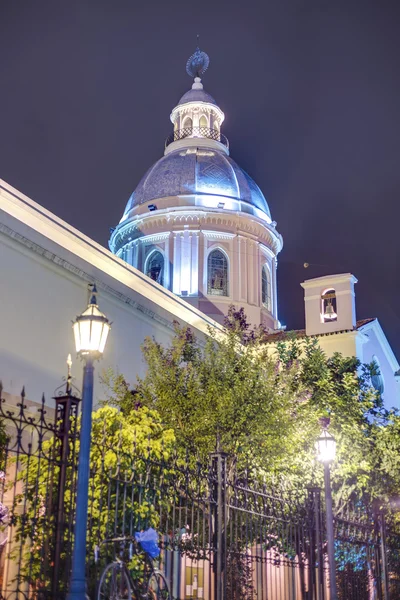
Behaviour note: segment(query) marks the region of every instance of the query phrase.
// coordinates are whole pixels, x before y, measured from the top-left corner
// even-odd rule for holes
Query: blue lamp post
[[[325,498],[326,514],[327,545],[330,580],[330,600],[337,600],[336,571],[335,559],[334,542],[333,515],[332,496],[330,476],[330,465],[335,460],[336,454],[336,443],[335,439],[328,431],[330,419],[321,419],[321,424],[323,428],[321,434],[316,443],[317,457],[319,461],[323,463],[324,467]]]
[[[98,309],[97,300],[97,290],[93,284],[89,303],[87,309],[79,316],[73,324],[76,350],[84,362],[80,440],[77,486],[76,503],[75,535],[72,562],[72,570],[68,600],[86,600],[86,583],[85,572],[88,502],[89,471],[93,398],[93,385],[94,361],[102,357],[110,328],[110,323],[104,314]]]

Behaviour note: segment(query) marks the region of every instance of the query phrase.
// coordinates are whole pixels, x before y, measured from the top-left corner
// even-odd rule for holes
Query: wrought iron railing
[[[228,140],[219,130],[206,127],[188,127],[176,130],[166,139],[165,146],[166,147],[172,143],[186,138],[205,138],[213,140],[219,142],[228,148],[229,148],[229,144]]]

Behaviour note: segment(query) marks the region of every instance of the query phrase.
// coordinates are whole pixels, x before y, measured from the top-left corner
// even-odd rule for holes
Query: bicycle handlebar
[[[122,537],[108,538],[101,541],[99,545],[101,546],[101,545],[109,543],[120,542],[128,541],[131,542],[137,542],[134,536],[124,536]]]

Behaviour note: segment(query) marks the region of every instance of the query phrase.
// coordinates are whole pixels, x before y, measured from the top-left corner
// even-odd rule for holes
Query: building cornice
[[[238,212],[218,211],[211,211],[210,209],[186,208],[178,210],[160,210],[141,216],[135,217],[118,226],[112,240],[112,249],[116,251],[134,238],[145,236],[158,229],[160,232],[181,229],[183,225],[187,225],[189,229],[200,230],[206,235],[207,230],[215,231],[220,228],[226,230],[226,233],[238,234],[251,237],[270,249],[274,255],[278,254],[283,246],[282,236],[271,226],[253,216]]]
[[[219,239],[230,240],[235,238],[237,234],[225,232],[208,230],[203,230],[202,232],[205,237],[211,239]]]
[[[331,285],[342,283],[350,282],[356,284],[358,281],[356,277],[350,273],[345,273],[341,274],[331,275],[312,279],[302,282],[301,285],[304,289],[312,288],[316,288],[320,286]]]
[[[173,141],[165,148],[164,155],[180,150],[191,148],[204,148],[212,150],[216,150],[225,154],[229,155],[229,148],[225,145],[219,141],[208,138],[202,138],[198,137],[192,138],[187,137],[180,140]]]

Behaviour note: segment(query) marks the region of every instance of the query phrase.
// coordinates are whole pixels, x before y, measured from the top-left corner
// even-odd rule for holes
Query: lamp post
[[[336,573],[334,547],[333,512],[330,473],[330,465],[335,460],[336,452],[336,442],[334,438],[328,431],[330,419],[321,419],[321,423],[323,428],[321,434],[316,443],[317,457],[319,461],[323,463],[324,467],[325,498],[326,510],[326,519],[327,541],[330,582],[330,600],[337,600]]]
[[[73,328],[77,353],[84,362],[82,400],[81,426],[76,501],[75,535],[72,562],[72,568],[68,600],[86,600],[86,580],[85,576],[88,498],[90,451],[92,420],[94,361],[102,357],[110,328],[110,323],[104,314],[98,309],[96,296],[98,292],[93,284],[87,309],[79,316],[73,324]]]

